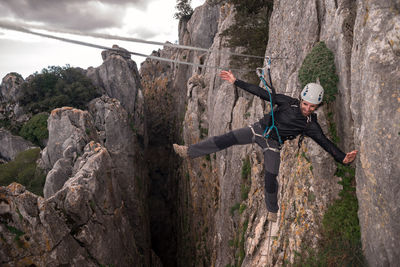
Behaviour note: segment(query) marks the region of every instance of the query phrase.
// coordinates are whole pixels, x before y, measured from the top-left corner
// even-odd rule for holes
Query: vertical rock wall
[[[359,214],[363,245],[366,258],[371,266],[396,266],[400,264],[399,236],[400,236],[399,210],[400,204],[399,186],[400,168],[399,156],[400,146],[400,51],[400,1],[362,1],[357,6],[357,17],[355,23],[351,62],[351,109],[354,120],[355,138],[356,147],[360,152],[360,156],[357,161],[356,177],[357,183],[357,195],[360,205]]]

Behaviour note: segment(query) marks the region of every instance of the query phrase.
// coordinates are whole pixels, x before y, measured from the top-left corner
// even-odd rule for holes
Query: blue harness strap
[[[271,84],[269,87],[268,85],[264,78],[264,69],[257,69],[257,74],[263,83],[269,95],[271,112],[270,111],[271,118],[271,122],[272,122],[270,127],[267,126],[264,131],[263,135],[267,140],[269,137],[270,133],[273,129],[275,130],[278,137],[278,140],[280,144],[284,144],[283,143],[279,134],[278,128],[275,125],[274,112],[273,107],[273,103],[274,99],[272,97],[271,90],[274,94],[274,90],[272,87],[272,82],[270,72],[270,65],[271,61],[268,57],[267,59],[268,65],[268,69],[269,79]]]

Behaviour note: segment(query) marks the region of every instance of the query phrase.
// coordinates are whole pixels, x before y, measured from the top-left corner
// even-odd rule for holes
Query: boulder
[[[13,103],[17,102],[19,97],[20,97],[20,86],[24,81],[23,77],[17,73],[12,72],[12,73],[7,74],[2,80],[2,82],[0,86],[0,101],[3,102],[13,102]]]
[[[0,158],[6,161],[10,161],[14,159],[15,158],[17,154],[28,149],[34,148],[37,147],[37,146],[28,141],[21,137],[12,135],[9,131],[2,129],[0,129]]]

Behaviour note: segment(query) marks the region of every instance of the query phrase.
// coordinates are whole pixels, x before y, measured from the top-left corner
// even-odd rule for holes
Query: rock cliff
[[[26,150],[32,148],[36,147],[35,145],[21,137],[12,135],[9,131],[2,129],[0,129],[0,160],[9,161],[14,159],[18,153]]]

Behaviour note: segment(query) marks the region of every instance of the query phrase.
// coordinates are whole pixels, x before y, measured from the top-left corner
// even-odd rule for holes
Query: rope
[[[230,69],[239,72],[249,72],[254,70],[248,69],[236,69],[227,67],[223,67],[207,65],[194,63],[190,62],[186,62],[174,59],[171,59],[139,53],[130,51],[126,51],[101,45],[91,43],[62,37],[60,37],[44,33],[34,32],[22,27],[14,25],[5,25],[0,22],[0,28],[5,28],[5,29],[17,31],[38,36],[57,40],[61,41],[75,44],[89,47],[120,52],[122,51],[129,54],[146,58],[173,63],[188,65],[196,67],[213,69],[222,70]]]
[[[278,128],[275,125],[274,113],[273,106],[274,98],[272,98],[272,96],[269,87],[275,96],[275,91],[273,87],[272,86],[272,81],[270,73],[270,66],[271,60],[267,56],[268,68],[269,78],[270,82],[270,86],[267,85],[267,83],[264,78],[264,72],[263,68],[261,72],[260,73],[258,68],[256,72],[263,83],[269,95],[270,101],[270,106],[271,110],[270,115],[271,113],[271,119],[272,123],[270,127],[268,129],[268,126],[266,127],[264,132],[263,135],[267,140],[269,136],[272,129],[276,129],[275,130],[277,134],[279,143],[281,144],[283,143],[279,134]]]
[[[268,241],[267,251],[268,255],[267,253],[267,261],[269,257],[271,253],[270,252],[270,240],[271,236],[272,222],[269,222],[268,226],[269,225]]]
[[[169,47],[180,49],[185,49],[197,51],[203,51],[208,53],[217,52],[221,54],[227,54],[237,56],[263,59],[265,57],[238,53],[226,51],[221,51],[217,49],[210,49],[192,46],[173,44],[168,42],[164,43],[155,41],[151,41],[137,38],[125,37],[119,36],[100,33],[87,33],[76,31],[61,29],[63,30],[51,28],[38,26],[34,25],[29,25],[20,23],[18,24],[12,23],[5,21],[0,21],[0,27],[11,29],[8,27],[14,27],[14,29],[18,27],[26,29],[27,28],[31,28],[48,31],[62,33],[78,35],[83,36],[87,36],[96,38],[111,39],[132,42],[149,44],[153,45],[157,45]],[[287,59],[287,57],[272,57],[275,59]]]

